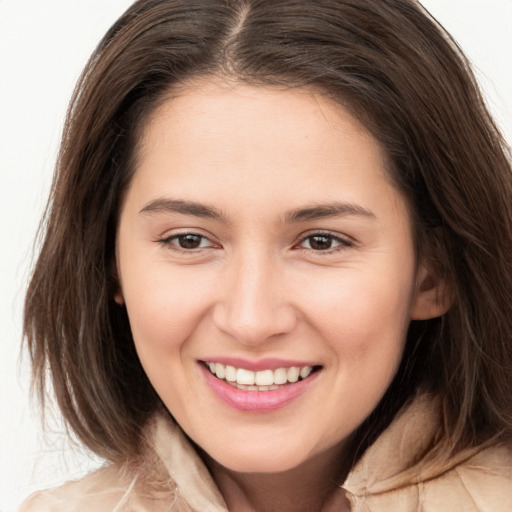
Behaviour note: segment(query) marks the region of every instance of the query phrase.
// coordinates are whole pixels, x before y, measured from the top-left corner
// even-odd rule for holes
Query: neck
[[[240,512],[324,512],[335,511],[340,512],[349,511],[349,504],[344,492],[340,487],[346,476],[349,468],[339,464],[343,459],[337,451],[336,456],[321,454],[297,467],[283,472],[275,473],[241,473],[230,470],[210,459],[206,461],[216,483],[225,500],[229,510]]]

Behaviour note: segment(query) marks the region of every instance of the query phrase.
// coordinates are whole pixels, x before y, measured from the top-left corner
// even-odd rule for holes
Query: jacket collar
[[[171,479],[175,484],[181,497],[193,511],[202,512],[206,511],[213,512],[228,512],[227,506],[210,473],[201,459],[179,426],[170,418],[169,414],[162,411],[156,416],[152,431],[152,443],[155,451],[161,460]]]
[[[426,393],[416,397],[410,404],[403,407],[391,424],[367,450],[348,476],[342,487],[350,494],[357,496],[370,496],[396,490],[435,478],[457,466],[477,453],[482,447],[465,450],[451,457],[445,457],[450,450],[440,450],[437,442],[442,432],[442,410],[439,398]],[[436,457],[440,452],[441,456]]]
[[[434,446],[441,430],[441,409],[439,400],[429,394],[421,394],[402,409],[391,424],[367,450],[349,474],[342,487],[349,496],[368,496],[395,490],[436,477],[475,454],[476,450],[465,451],[458,455],[442,462],[426,457]],[[182,499],[195,511],[227,512],[226,504],[210,473],[192,445],[181,430],[166,412],[161,412],[154,419],[151,437],[153,447],[179,492]]]

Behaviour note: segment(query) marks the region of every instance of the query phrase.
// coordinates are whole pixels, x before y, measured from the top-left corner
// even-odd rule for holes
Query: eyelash
[[[304,236],[300,239],[299,243],[294,246],[297,250],[312,252],[318,254],[330,254],[338,252],[353,246],[355,244],[350,239],[342,237],[326,231],[315,231]],[[157,240],[158,243],[169,249],[183,253],[197,253],[203,249],[212,247],[215,248],[216,246],[208,237],[194,232],[186,232],[173,235]],[[200,245],[207,240],[210,244],[205,247],[189,248],[184,248],[179,246],[173,242],[186,237],[200,237]],[[336,243],[337,245],[324,250],[318,249],[316,250],[311,247],[311,241],[315,238],[326,238],[330,243]],[[301,247],[308,239],[310,244],[310,248]]]
[[[345,237],[342,237],[326,231],[317,231],[308,234],[302,237],[298,245],[297,250],[311,251],[316,254],[332,254],[337,252],[342,251],[354,245],[353,241]],[[339,244],[324,250],[316,250],[310,247],[310,248],[301,247],[305,242],[309,240],[311,246],[311,241],[315,238],[323,238],[327,239],[331,242]]]
[[[198,233],[192,232],[185,232],[165,237],[156,241],[165,247],[177,252],[186,253],[195,253],[205,248],[214,247],[216,245],[212,243],[209,238],[205,236]],[[184,248],[177,245],[172,242],[175,241],[179,241],[180,238],[184,238],[186,237],[197,237],[201,239],[200,244],[204,241],[208,241],[212,244],[206,247],[188,248]]]

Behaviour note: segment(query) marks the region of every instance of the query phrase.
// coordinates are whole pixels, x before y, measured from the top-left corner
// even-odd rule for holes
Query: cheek
[[[337,379],[343,381],[342,388],[352,387],[355,382],[360,386],[371,388],[376,396],[390,383],[399,365],[402,355],[409,323],[409,314],[412,297],[413,271],[393,272],[388,267],[387,272],[373,271],[359,272],[355,271],[348,277],[348,271],[343,280],[327,282],[309,297],[307,309],[308,322],[320,331],[330,350],[330,359],[337,368]]]
[[[331,276],[322,283],[316,282],[316,287],[312,283],[304,288],[315,291],[308,294],[304,301],[308,303],[304,310],[313,322],[315,317],[319,323],[331,330],[339,329],[340,335],[350,337],[357,334],[385,333],[389,329],[403,328],[408,325],[412,296],[413,281],[411,272],[401,272],[390,273],[387,268],[380,272],[377,268],[374,272],[356,270],[348,272],[341,271],[338,279]]]
[[[186,273],[174,272],[172,276],[164,264],[163,268],[158,266],[133,273],[125,279],[124,296],[135,346],[141,363],[151,383],[170,411],[187,411],[187,400],[191,399],[187,393],[175,393],[176,389],[184,390],[189,388],[187,374],[196,358],[190,356],[193,345],[189,341],[208,310],[209,298],[200,280],[192,280]]]
[[[353,278],[344,280],[343,284],[331,282],[309,300],[309,325],[314,323],[329,351],[327,355],[333,379],[331,383],[332,394],[323,415],[333,414],[334,418],[330,425],[332,437],[346,436],[364,420],[378,404],[394,377],[401,361],[409,322],[409,311],[412,293],[412,280],[394,275],[384,278],[361,273]]]
[[[142,359],[145,354],[157,350],[153,357],[158,358],[179,348],[181,349],[192,332],[200,322],[208,308],[209,296],[201,279],[190,279],[190,275],[186,272],[170,272],[155,264],[152,269],[131,273],[124,281],[123,291],[133,336],[138,351]]]

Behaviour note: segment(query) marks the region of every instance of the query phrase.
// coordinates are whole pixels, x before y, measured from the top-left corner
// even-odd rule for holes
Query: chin
[[[250,450],[236,450],[219,453],[211,453],[207,455],[209,459],[214,461],[230,471],[238,473],[255,473],[268,474],[285,472],[293,469],[299,466],[306,461],[307,456],[301,456],[296,449],[276,452],[276,450],[266,451],[255,449]]]

